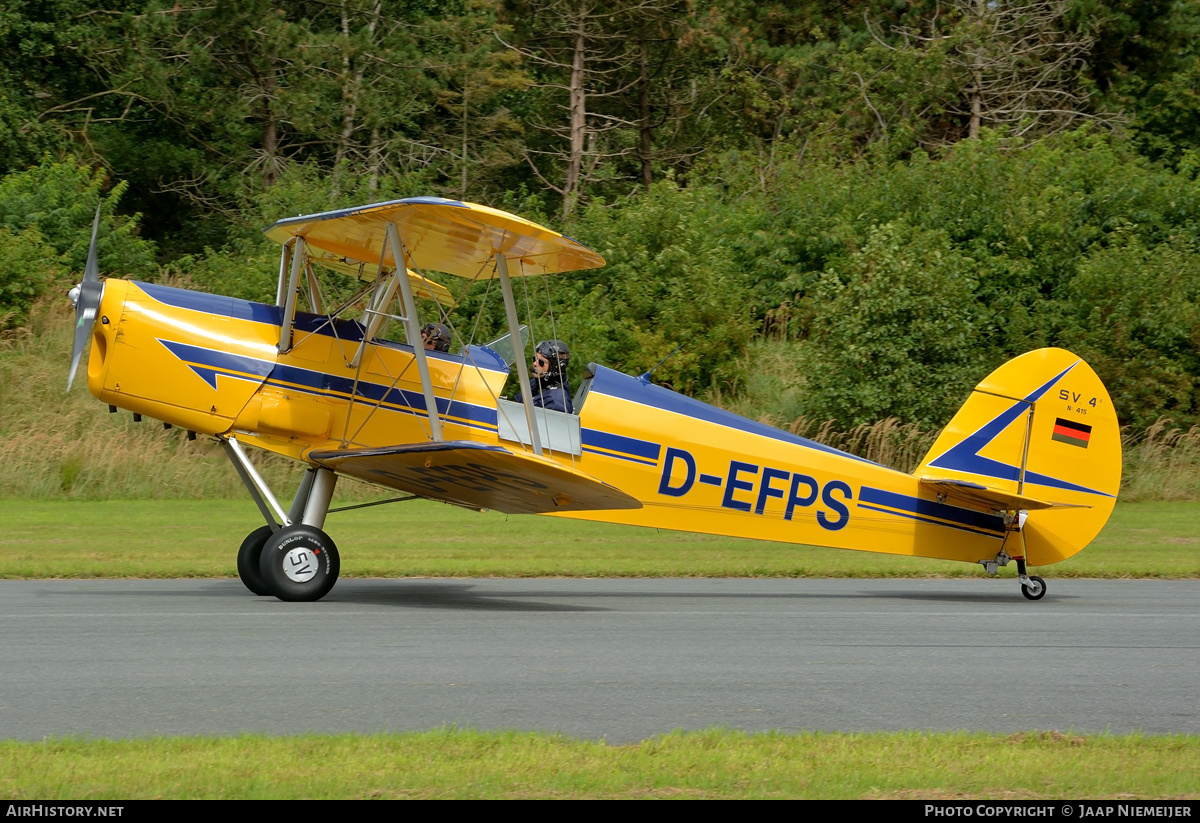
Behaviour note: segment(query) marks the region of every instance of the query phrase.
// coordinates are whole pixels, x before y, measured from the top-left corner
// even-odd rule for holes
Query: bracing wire
[[[522,276],[520,279],[526,305],[526,316],[528,319],[530,330],[530,338],[532,343],[536,346],[538,338],[535,332],[534,319],[531,307],[531,303],[527,283],[529,278]],[[522,274],[524,269],[522,260],[521,265]]]
[[[550,336],[554,339],[559,339],[557,332],[553,306],[553,302],[549,288],[549,282],[547,278],[543,278],[547,297],[547,307],[552,331]],[[573,468],[577,462],[573,451],[571,454],[571,461]],[[563,390],[565,394],[568,383],[564,385]],[[524,263],[522,260],[522,272],[524,272]]]
[[[549,286],[549,279],[544,277],[542,279],[544,283],[547,297],[547,304],[552,332],[551,337],[558,340],[558,335],[556,327],[556,322],[554,314],[553,303]]]

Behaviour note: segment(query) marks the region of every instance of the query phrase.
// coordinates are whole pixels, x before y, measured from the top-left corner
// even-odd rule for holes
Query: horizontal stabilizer
[[[313,451],[307,457],[323,467],[369,482],[432,499],[478,509],[490,509],[510,514],[527,513],[572,512],[613,509],[639,509],[642,505],[637,499],[584,473],[528,454],[511,452],[504,448],[466,441],[458,441],[374,448]]]
[[[949,504],[969,508],[984,506],[991,510],[1013,511],[1020,510],[1030,511],[1057,508],[1091,508],[1085,505],[1051,502],[1016,494],[980,484],[956,479],[921,477],[919,482],[922,489],[932,489]]]

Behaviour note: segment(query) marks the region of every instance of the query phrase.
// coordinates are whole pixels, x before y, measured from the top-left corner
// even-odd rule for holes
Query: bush
[[[1160,410],[1189,425],[1200,420],[1200,403],[1189,375],[1198,373],[1189,341],[1199,335],[1191,308],[1189,271],[1200,263],[1200,194],[1191,165],[1173,171],[1137,156],[1122,138],[1080,130],[1022,148],[993,135],[960,143],[936,157],[917,154],[907,163],[800,161],[799,157],[776,157],[773,178],[758,179],[741,157],[722,166],[730,208],[740,200],[753,230],[726,238],[736,264],[753,288],[757,324],[769,336],[797,342],[796,351],[821,385],[811,402],[846,425],[894,413],[913,423],[943,406],[943,399],[887,400],[927,362],[939,393],[959,380],[948,376],[961,323],[972,319],[951,317],[942,343],[934,336],[915,346],[888,289],[860,288],[853,282],[872,265],[860,254],[870,243],[879,251],[878,227],[901,226],[936,246],[941,262],[928,258],[935,270],[967,277],[947,281],[960,297],[965,282],[984,327],[968,335],[981,357],[976,381],[993,365],[1031,349],[1055,344],[1080,350],[1109,382],[1121,421],[1146,427]],[[831,283],[851,288],[855,298],[837,305],[882,323],[846,320],[841,329],[830,317]],[[880,360],[886,329],[901,336],[895,346],[913,359]],[[900,268],[925,266],[926,253],[910,247]],[[855,321],[874,347],[865,353],[852,327]],[[913,309],[935,296],[929,283]],[[825,351],[843,343],[856,353]],[[879,301],[878,307],[858,305],[856,301]],[[1171,288],[1181,297],[1169,307]]]
[[[35,299],[56,289],[62,290],[64,302],[69,280],[79,280],[85,267],[98,200],[102,211],[98,240],[98,260],[101,273],[149,278],[155,275],[154,245],[136,236],[137,216],[118,216],[113,212],[125,188],[122,183],[103,196],[104,175],[72,160],[57,162],[46,159],[39,166],[0,178],[0,328],[23,324]]]
[[[1192,241],[1178,240],[1147,248],[1134,236],[1104,248],[1097,248],[1082,261],[1079,273],[1064,290],[1064,299],[1057,304],[1062,326],[1060,342],[1086,359],[1096,369],[1117,402],[1121,420],[1143,430],[1165,415],[1176,421],[1195,421],[1200,407],[1200,258]]]
[[[949,417],[991,365],[986,342],[992,327],[987,310],[974,297],[976,262],[954,249],[944,231],[914,229],[902,220],[873,228],[863,249],[844,259],[832,261],[814,291],[813,323],[807,358],[809,366],[805,415],[820,420],[831,419],[847,427],[893,418],[932,425]]]
[[[0,330],[24,324],[35,299],[46,291],[50,284],[58,280],[61,270],[54,250],[46,245],[35,226],[15,233],[5,226],[0,226]]]
[[[0,180],[0,226],[18,233],[35,226],[44,244],[53,250],[67,271],[81,274],[86,262],[97,201],[102,209],[98,244],[100,273],[149,278],[157,272],[154,244],[137,236],[138,215],[117,215],[114,210],[127,187],[123,182],[104,195],[104,174],[70,158],[61,162],[45,158],[42,163],[23,172],[8,175]]]
[[[655,381],[687,393],[709,390],[730,391],[740,383],[739,360],[752,336],[753,320],[745,274],[732,265],[725,238],[737,229],[729,220],[730,211],[720,208],[707,189],[680,189],[668,180],[653,187],[646,195],[615,209],[594,203],[568,232],[603,255],[609,264],[600,270],[563,276],[554,284],[558,335],[571,344],[579,359],[596,361],[634,374],[649,369],[682,344],[682,348],[654,373]]]

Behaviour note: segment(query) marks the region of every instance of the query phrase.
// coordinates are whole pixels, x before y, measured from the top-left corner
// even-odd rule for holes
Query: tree
[[[631,181],[646,187],[653,182],[655,160],[676,161],[699,152],[699,147],[677,146],[655,148],[655,136],[661,129],[681,126],[699,109],[697,96],[680,92],[690,79],[679,54],[691,30],[686,23],[688,3],[680,0],[517,0],[508,7],[508,18],[521,21],[509,45],[525,59],[536,79],[535,86],[541,93],[541,105],[529,121],[548,139],[527,151],[527,162],[538,179],[562,198],[562,216],[570,217],[590,186],[602,181],[621,181],[609,194],[627,194]]]
[[[100,153],[90,142],[90,130],[98,123],[125,119],[129,114],[119,104],[125,101],[118,91],[108,85],[94,58],[116,35],[110,24],[133,0],[114,0],[100,10],[89,0],[7,0],[0,8],[0,174],[36,165],[44,152],[72,146],[75,151],[93,158]]]
[[[431,21],[427,27],[435,48],[426,55],[430,72],[439,80],[433,92],[437,110],[447,115],[432,120],[432,131],[450,155],[443,172],[457,197],[480,197],[495,185],[497,177],[522,162],[524,154],[523,127],[505,101],[508,95],[525,91],[530,81],[521,64],[520,54],[502,45],[501,38],[508,35],[508,28],[497,21],[495,4],[487,0],[469,0],[462,13]]]
[[[995,127],[1017,137],[1040,137],[1073,127],[1083,120],[1117,121],[1116,115],[1094,111],[1085,80],[1087,61],[1097,40],[1091,22],[1069,23],[1074,0],[949,0],[947,19],[930,18],[922,29],[900,29],[906,47],[943,49],[946,55],[945,66],[957,89],[957,99],[948,102],[947,110],[966,120],[966,137],[975,139],[983,126]]]

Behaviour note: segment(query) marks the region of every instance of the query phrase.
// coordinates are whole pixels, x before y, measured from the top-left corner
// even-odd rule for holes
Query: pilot
[[[441,324],[427,323],[422,327],[421,334],[425,349],[440,352],[448,352],[451,344],[451,332],[448,326]]]
[[[570,387],[566,374],[566,369],[570,356],[570,351],[565,343],[556,339],[541,341],[536,347],[532,364],[531,398],[534,405],[539,407],[574,414]],[[513,399],[517,402],[523,402],[522,394],[518,393]]]

